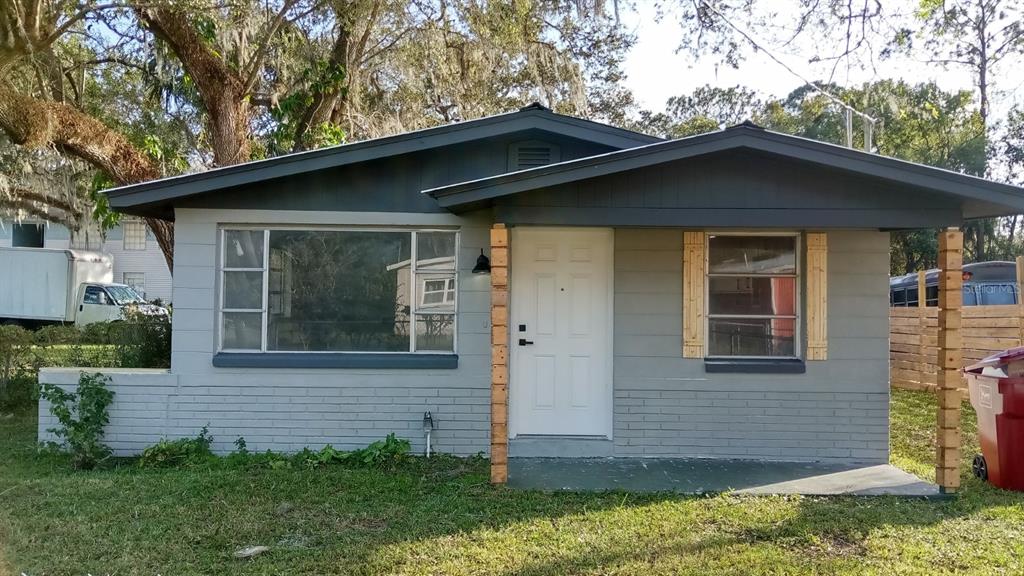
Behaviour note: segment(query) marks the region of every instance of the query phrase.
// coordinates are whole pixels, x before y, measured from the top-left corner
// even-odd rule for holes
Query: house
[[[108,440],[121,454],[136,451],[164,436],[191,436],[207,424],[221,452],[242,436],[251,449],[356,448],[393,432],[424,447],[423,412],[432,414],[434,448],[454,454],[490,453],[494,481],[504,481],[506,456],[697,457],[795,461],[881,463],[888,462],[888,323],[889,231],[958,226],[967,218],[1024,212],[1024,192],[1018,188],[744,125],[670,142],[532,106],[518,112],[109,190],[110,205],[126,214],[175,220],[173,356],[169,372],[112,373],[116,397]],[[71,385],[77,374],[50,369],[43,379]],[[473,274],[481,254],[489,258],[490,272]],[[40,429],[45,431],[49,417],[41,407]]]
[[[154,236],[141,219],[126,218],[102,235],[95,231],[91,233],[73,233],[65,226],[29,218],[20,221],[0,220],[0,247],[10,247],[76,249],[99,251],[113,256],[113,281],[131,286],[148,300],[160,300],[166,303],[171,303],[171,275],[163,255]]]

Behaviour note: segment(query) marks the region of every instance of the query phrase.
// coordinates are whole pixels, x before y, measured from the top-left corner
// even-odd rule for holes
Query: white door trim
[[[604,350],[600,351],[605,378],[601,394],[603,402],[601,429],[602,433],[597,436],[613,439],[613,399],[614,307],[614,228],[568,227],[546,227],[518,226],[510,229],[509,304],[508,340],[510,349],[509,360],[509,439],[522,435],[532,435],[523,427],[521,406],[522,392],[516,373],[520,352],[516,304],[517,300],[517,283],[526,277],[522,272],[526,261],[522,252],[517,250],[524,236],[554,232],[603,232],[607,255],[605,268],[606,292]]]

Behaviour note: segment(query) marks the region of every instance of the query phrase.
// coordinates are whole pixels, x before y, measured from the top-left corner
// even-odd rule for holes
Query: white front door
[[[510,344],[512,356],[510,391],[511,435],[562,435],[611,436],[612,342],[612,257],[613,231],[609,229],[589,229],[513,228],[511,243],[511,293]]]

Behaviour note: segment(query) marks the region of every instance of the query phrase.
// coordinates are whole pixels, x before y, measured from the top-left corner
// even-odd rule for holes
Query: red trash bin
[[[994,355],[964,369],[968,384],[971,403],[976,412],[978,421],[978,432],[982,453],[974,457],[973,468],[975,476],[987,480],[995,486],[1006,489],[1024,491],[1024,347],[1018,347]]]

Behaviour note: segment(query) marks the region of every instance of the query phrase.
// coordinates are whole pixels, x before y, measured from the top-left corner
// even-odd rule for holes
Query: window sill
[[[371,369],[454,369],[458,367],[458,355],[454,354],[375,353],[308,353],[298,352],[276,353],[230,353],[222,352],[214,355],[212,363],[216,367],[275,368],[348,368]]]
[[[756,374],[802,374],[806,372],[806,367],[804,361],[800,359],[740,359],[718,358],[704,358],[705,372],[710,373],[733,373]]]

